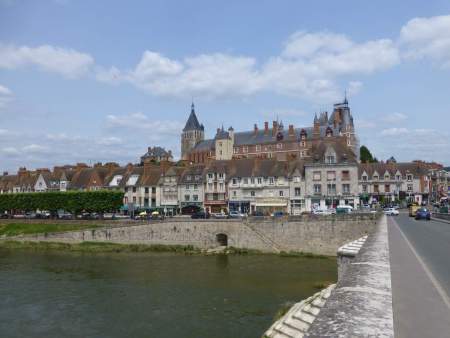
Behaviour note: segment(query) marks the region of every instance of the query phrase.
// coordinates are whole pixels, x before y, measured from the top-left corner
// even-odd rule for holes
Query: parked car
[[[47,211],[40,211],[42,212],[37,212],[35,216],[35,218],[42,219],[49,219],[51,217],[51,213]]]
[[[426,220],[430,220],[431,218],[431,212],[426,208],[418,208],[415,214],[415,219],[418,220],[424,219]]]
[[[276,211],[272,213],[271,216],[271,217],[276,218],[280,218],[285,216],[286,214],[282,211]]]
[[[73,217],[73,215],[71,213],[67,212],[59,212],[57,215],[58,219],[72,219]]]
[[[260,211],[254,211],[252,214],[253,217],[264,217],[264,213]]]
[[[393,216],[397,216],[399,215],[399,211],[394,208],[387,208],[383,210],[383,213],[386,215]]]
[[[227,218],[227,214],[223,213],[211,213],[211,217],[217,219],[225,219]]]
[[[1,215],[0,213],[0,219],[8,219],[9,217],[10,216],[6,213],[2,213]]]
[[[353,211],[353,207],[349,205],[339,205],[341,206],[337,206],[336,211],[337,214],[345,214],[352,213]]]
[[[246,217],[246,215],[237,211],[231,211],[228,216],[229,219],[241,219]]]
[[[25,218],[28,219],[33,219],[37,218],[36,215],[36,213],[34,212],[26,212],[25,214]]]
[[[199,211],[191,215],[191,218],[194,219],[208,219],[210,218],[210,214],[206,212],[202,211]]]

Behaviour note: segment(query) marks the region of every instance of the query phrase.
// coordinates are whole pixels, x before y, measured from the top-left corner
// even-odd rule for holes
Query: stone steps
[[[335,286],[336,285],[330,285],[329,287],[302,301],[293,305],[289,311],[280,319],[273,324],[265,334],[264,337],[273,338],[300,338],[304,336],[326,302]]]

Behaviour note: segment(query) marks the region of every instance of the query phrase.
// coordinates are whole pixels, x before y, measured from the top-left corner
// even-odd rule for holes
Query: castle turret
[[[183,160],[187,160],[190,153],[198,143],[204,140],[204,128],[203,124],[200,124],[196,116],[194,102],[191,106],[191,111],[188,119],[181,135],[181,157]]]

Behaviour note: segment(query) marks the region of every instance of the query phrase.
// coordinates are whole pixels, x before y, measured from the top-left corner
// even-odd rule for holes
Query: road
[[[436,221],[417,221],[405,214],[401,214],[397,217],[388,217],[389,239],[389,245],[391,261],[391,270],[395,336],[401,338],[425,337],[444,338],[450,337],[450,224]]]

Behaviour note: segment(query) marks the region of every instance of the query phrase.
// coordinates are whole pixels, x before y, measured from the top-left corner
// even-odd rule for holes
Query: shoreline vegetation
[[[41,234],[50,233],[54,233],[71,231],[84,230],[95,229],[101,227],[101,225],[93,224],[74,224],[32,223],[16,223],[12,223],[0,224],[0,237],[4,236],[11,237],[21,235]]]
[[[335,258],[331,256],[317,255],[311,253],[293,252],[267,253],[252,249],[244,249],[231,247],[227,247],[224,251],[211,253],[204,249],[200,249],[190,245],[185,246],[181,245],[143,244],[125,244],[106,242],[91,242],[71,243],[44,241],[25,241],[10,239],[0,240],[0,249],[14,250],[47,251],[61,251],[83,253],[159,253],[174,253],[188,255],[277,255],[283,257],[317,259],[328,259]]]

